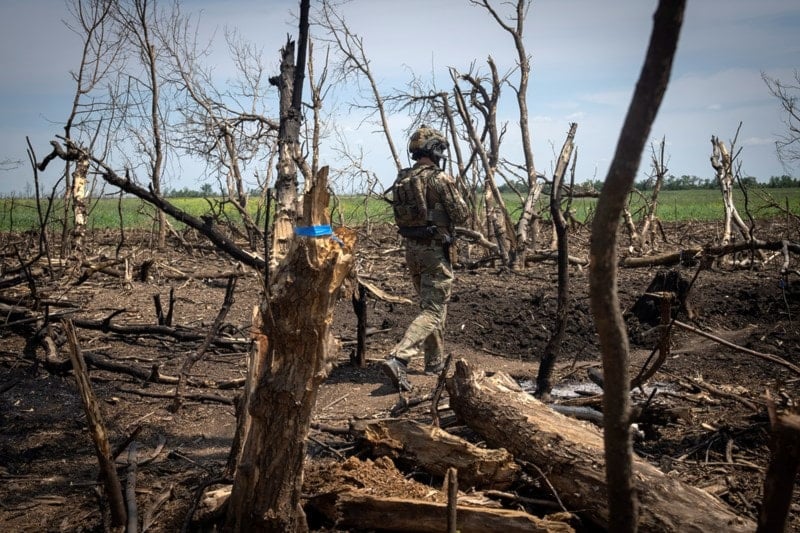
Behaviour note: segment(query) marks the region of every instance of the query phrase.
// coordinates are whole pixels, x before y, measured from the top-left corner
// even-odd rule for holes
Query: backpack
[[[392,188],[392,203],[395,221],[398,227],[423,227],[428,225],[428,211],[426,201],[426,188],[427,182],[423,172],[414,172],[414,169],[402,169]]]

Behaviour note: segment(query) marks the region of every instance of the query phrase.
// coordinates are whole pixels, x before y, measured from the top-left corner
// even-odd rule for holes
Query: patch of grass
[[[695,189],[675,191],[662,191],[659,196],[658,217],[664,221],[702,221],[721,220],[724,214],[722,198],[718,190]],[[154,208],[136,198],[106,198],[91,201],[88,223],[90,229],[114,229],[120,227],[120,211],[122,215],[122,225],[127,229],[148,229],[154,227]],[[389,204],[380,198],[359,196],[340,196],[331,200],[332,223],[353,226],[363,225],[368,218],[373,223],[391,223],[393,219]],[[755,219],[769,218],[781,215],[781,208],[800,216],[800,188],[776,189],[759,188],[748,191],[748,207]],[[39,227],[39,216],[33,198],[0,198],[0,231],[25,231]],[[211,204],[205,198],[170,198],[171,203],[195,216],[212,214]],[[587,221],[595,210],[597,199],[574,199],[572,206],[579,221]],[[55,231],[61,227],[65,216],[63,199],[55,199],[50,210],[48,228]],[[521,200],[514,195],[506,194],[504,200],[514,220],[520,216]],[[216,215],[238,222],[242,219],[232,206],[226,205],[224,210],[216,209]],[[643,199],[633,192],[631,207],[635,220],[640,218]],[[737,188],[734,193],[734,201],[741,215],[746,218],[744,195]],[[545,219],[549,219],[548,196],[542,196],[538,207]],[[254,218],[260,206],[257,198],[252,198],[247,209]],[[43,200],[41,208],[44,213],[48,208],[48,200]],[[177,229],[183,225],[172,220]],[[649,197],[651,193],[645,191],[644,196]]]

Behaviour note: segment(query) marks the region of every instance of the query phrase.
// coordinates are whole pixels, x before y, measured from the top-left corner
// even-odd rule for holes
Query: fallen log
[[[352,528],[360,530],[372,530],[414,532],[422,533],[447,531],[447,503],[441,503],[390,497],[380,497],[363,494],[353,491],[344,491],[315,498],[314,506],[330,518],[335,518],[337,528]],[[566,523],[555,519],[542,519],[521,511],[481,508],[458,505],[456,509],[457,530],[463,533],[484,533],[488,531],[501,531],[505,533],[540,532],[573,532],[573,528]],[[322,502],[325,497],[328,501]]]
[[[753,250],[763,250],[776,251],[783,250],[800,255],[800,244],[781,241],[765,241],[754,239],[750,241],[743,241],[720,246],[692,247],[656,255],[641,257],[625,257],[619,263],[619,267],[628,268],[662,266],[689,263],[696,261],[703,254],[718,257],[731,254]]]
[[[462,486],[480,488],[507,489],[515,480],[520,468],[514,461],[513,455],[502,449],[490,449],[480,448],[462,439],[436,427],[422,424],[408,419],[385,419],[377,421],[356,420],[352,422],[350,432],[370,448],[373,456],[377,457],[389,455],[394,461],[410,463],[437,477],[444,477],[449,468],[457,468],[459,482]]]
[[[608,489],[605,479],[603,440],[601,431],[584,422],[571,419],[554,411],[522,390],[510,377],[501,372],[489,378],[479,369],[473,370],[465,361],[459,360],[453,377],[448,380],[450,404],[457,416],[493,446],[503,446],[517,458],[531,463],[543,471],[552,487],[568,509],[581,510],[579,514],[600,527],[608,528]],[[650,532],[669,531],[700,532],[711,531],[742,532],[755,530],[755,523],[737,515],[720,500],[706,492],[670,477],[640,458],[633,458],[633,482],[640,501],[639,530]]]

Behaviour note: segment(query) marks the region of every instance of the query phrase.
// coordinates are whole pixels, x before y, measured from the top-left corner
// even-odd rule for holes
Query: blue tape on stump
[[[296,227],[295,230],[295,234],[299,236],[308,237],[312,237],[329,236],[333,234],[333,231],[330,225],[316,225],[318,226]]]

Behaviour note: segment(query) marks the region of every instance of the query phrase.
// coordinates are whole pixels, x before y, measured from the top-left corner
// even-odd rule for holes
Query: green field
[[[659,197],[658,217],[663,221],[678,221],[693,220],[700,221],[721,220],[724,211],[721,194],[717,190],[694,189],[677,191],[662,191]],[[153,208],[136,198],[103,198],[92,202],[88,225],[89,229],[114,229],[123,226],[127,229],[148,229],[154,226]],[[353,226],[363,225],[368,218],[373,223],[392,222],[391,212],[387,203],[379,198],[366,198],[362,196],[334,197],[331,205],[332,223]],[[781,214],[781,209],[787,209],[800,216],[800,188],[780,189],[768,189],[749,190],[748,207],[754,218],[769,218]],[[33,199],[17,198],[2,198],[0,202],[0,231],[25,231],[39,227],[39,212]],[[211,211],[210,202],[203,198],[171,198],[171,203],[195,216],[207,214]],[[576,199],[572,206],[578,220],[584,221],[592,215],[596,203],[596,199]],[[62,200],[55,200],[48,216],[48,228],[61,228],[64,217],[64,204]],[[519,216],[520,199],[510,194],[503,197],[514,219]],[[737,190],[734,195],[737,208],[745,218],[745,201],[742,192]],[[634,218],[639,219],[638,210],[642,204],[641,198],[633,193],[631,202]],[[231,207],[223,211],[224,216],[236,222],[240,217]],[[550,218],[546,206],[549,199],[543,196],[540,207],[545,219]],[[249,210],[254,216],[259,208],[258,199],[254,198],[249,205]],[[45,200],[41,206],[43,215],[48,211],[48,204]]]

